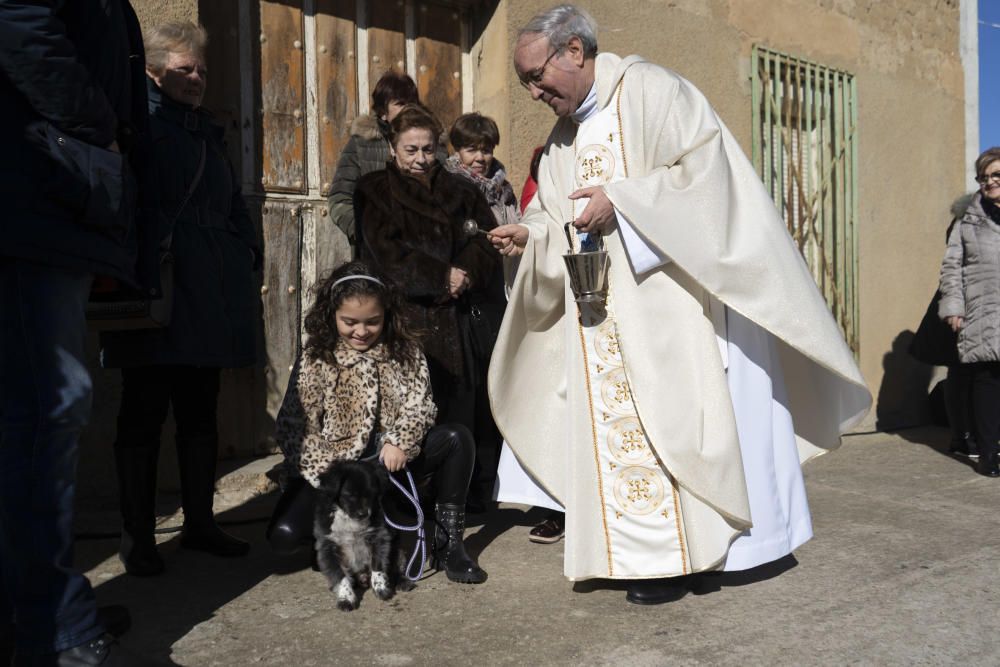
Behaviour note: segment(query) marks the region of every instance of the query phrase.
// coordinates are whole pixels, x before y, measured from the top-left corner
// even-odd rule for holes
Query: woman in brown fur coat
[[[491,289],[501,258],[482,233],[468,234],[463,226],[471,218],[482,231],[495,227],[495,219],[482,193],[472,184],[444,170],[436,158],[442,127],[433,115],[420,105],[407,105],[391,122],[391,160],[385,170],[370,173],[358,180],[355,201],[359,256],[384,272],[405,288],[405,314],[411,325],[422,332],[439,423],[458,422],[476,432],[476,403],[485,401],[485,387],[477,380],[485,372],[490,346],[473,320],[480,304],[504,298]]]

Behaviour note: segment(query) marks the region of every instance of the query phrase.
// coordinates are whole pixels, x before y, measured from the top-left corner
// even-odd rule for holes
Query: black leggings
[[[971,381],[972,415],[980,456],[990,460],[996,457],[1000,438],[1000,417],[996,408],[1000,402],[1000,362],[982,362],[967,365]]]
[[[407,464],[423,501],[433,496],[437,503],[464,505],[475,460],[475,443],[468,428],[459,424],[443,424],[432,428],[425,437],[420,455]],[[313,532],[314,490],[309,483],[297,477],[280,497],[266,535],[273,549],[281,553],[291,553],[311,541]],[[392,474],[405,488],[409,489],[404,470]],[[393,487],[388,494],[399,494]],[[434,495],[428,496],[428,489]]]
[[[420,455],[407,465],[424,497],[433,497],[437,503],[464,505],[475,461],[475,444],[472,434],[466,426],[455,423],[434,426],[425,437]],[[406,476],[403,470],[392,475],[406,486]],[[432,487],[432,495],[424,492],[428,487]]]

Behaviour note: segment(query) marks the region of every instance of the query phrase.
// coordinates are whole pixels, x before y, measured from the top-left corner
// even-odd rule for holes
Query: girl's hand
[[[951,316],[946,318],[946,322],[956,334],[964,325],[964,321],[963,317],[957,316]]]
[[[380,460],[389,472],[395,472],[404,468],[407,462],[407,458],[406,453],[397,446],[387,444],[383,446],[380,455]]]
[[[495,228],[487,233],[487,238],[502,256],[516,256],[521,255],[529,237],[529,233],[528,228],[523,225],[515,223],[500,226]]]
[[[467,272],[462,269],[455,267],[451,267],[449,274],[449,280],[448,289],[449,295],[453,298],[457,298],[469,287],[470,283]]]

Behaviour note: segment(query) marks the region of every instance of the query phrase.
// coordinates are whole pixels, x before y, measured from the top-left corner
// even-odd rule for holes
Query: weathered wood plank
[[[435,113],[447,129],[462,112],[461,14],[456,9],[428,3],[420,3],[417,7],[416,22],[417,36],[415,41],[417,84],[421,100]]]
[[[356,115],[358,104],[358,87],[356,49],[356,0],[318,0],[316,20],[316,43],[319,104],[319,146],[321,185],[320,189],[323,196],[329,196],[339,154],[349,139],[351,122]]]
[[[368,30],[368,89],[365,93],[369,98],[380,76],[389,69],[405,73],[405,3],[401,0],[377,0],[369,3]]]
[[[300,203],[294,202],[266,201],[260,209],[262,214],[263,243],[265,254],[263,283],[261,287],[266,347],[265,375],[267,412],[272,418],[276,415],[286,388],[290,371],[299,348],[300,296],[301,280],[300,261],[302,249],[301,244]]]
[[[260,7],[261,32],[260,45],[262,113],[261,130],[263,167],[262,186],[265,191],[305,193],[307,188],[306,165],[305,100],[303,22],[301,0],[291,1],[262,0]]]
[[[224,128],[227,153],[237,173],[241,173],[241,139],[240,128],[241,106],[238,19],[237,15],[238,7],[235,0],[217,0],[213,2],[201,2],[199,8],[199,20],[206,29],[209,37],[206,49],[206,63],[208,68],[207,87],[203,106],[212,112],[216,122]]]

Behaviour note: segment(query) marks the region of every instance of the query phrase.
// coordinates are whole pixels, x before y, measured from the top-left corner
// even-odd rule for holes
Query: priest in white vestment
[[[566,508],[565,575],[572,580],[603,578],[628,580],[628,601],[650,605],[676,599],[693,586],[700,571],[746,569],[785,556],[812,536],[800,464],[839,445],[840,435],[865,415],[872,401],[852,354],[768,194],[734,138],[699,91],[680,76],[637,56],[597,55],[596,26],[584,11],[562,4],[535,17],[519,34],[514,54],[515,70],[532,97],[551,106],[557,117],[539,168],[538,191],[520,224],[499,227],[490,234],[495,246],[518,265],[488,376],[495,419],[510,448],[500,474],[499,500],[538,497],[537,504]],[[611,259],[604,302],[576,303],[567,279],[562,256],[599,236]],[[577,233],[563,232],[571,220]]]

